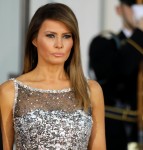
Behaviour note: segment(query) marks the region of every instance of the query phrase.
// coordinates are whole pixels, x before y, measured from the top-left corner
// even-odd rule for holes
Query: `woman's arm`
[[[100,86],[96,81],[90,80],[89,82],[90,92],[90,96],[92,109],[92,113],[93,125],[90,139],[89,144],[89,150],[106,150],[105,133],[105,124],[104,107],[104,102],[102,90]]]
[[[13,111],[12,113],[13,109],[14,95],[14,87],[12,81],[9,81],[1,85],[0,86],[0,116],[1,114],[0,119],[0,124],[2,125],[0,125],[2,133],[3,145],[3,150],[12,150],[13,148],[14,137],[13,120]]]

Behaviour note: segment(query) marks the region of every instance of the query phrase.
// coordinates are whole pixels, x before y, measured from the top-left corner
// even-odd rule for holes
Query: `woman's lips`
[[[52,53],[53,56],[57,57],[61,57],[65,54],[63,53]]]

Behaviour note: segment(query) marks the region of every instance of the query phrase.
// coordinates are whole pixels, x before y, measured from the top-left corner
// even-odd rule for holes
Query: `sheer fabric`
[[[12,79],[14,81],[15,89],[15,102],[13,110],[13,115],[15,135],[16,147],[17,150],[38,150],[36,149],[45,150],[87,150],[88,143],[91,132],[92,124],[92,120],[91,113],[86,113],[82,108],[78,106],[78,101],[75,99],[74,90],[71,88],[59,90],[45,90],[33,88],[26,85],[19,81]]]

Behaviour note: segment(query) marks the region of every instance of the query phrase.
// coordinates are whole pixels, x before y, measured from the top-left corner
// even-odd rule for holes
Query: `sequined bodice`
[[[17,150],[87,150],[88,143],[91,132],[92,125],[92,121],[91,114],[84,112],[82,108],[79,107],[76,98],[75,100],[74,90],[70,89],[56,90],[45,90],[33,88],[26,85],[14,79],[15,91],[15,103],[13,111],[15,135],[16,147]]]

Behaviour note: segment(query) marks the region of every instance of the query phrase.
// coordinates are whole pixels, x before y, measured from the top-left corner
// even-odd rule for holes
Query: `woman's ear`
[[[37,39],[35,37],[32,41],[32,43],[36,48],[37,46]]]

